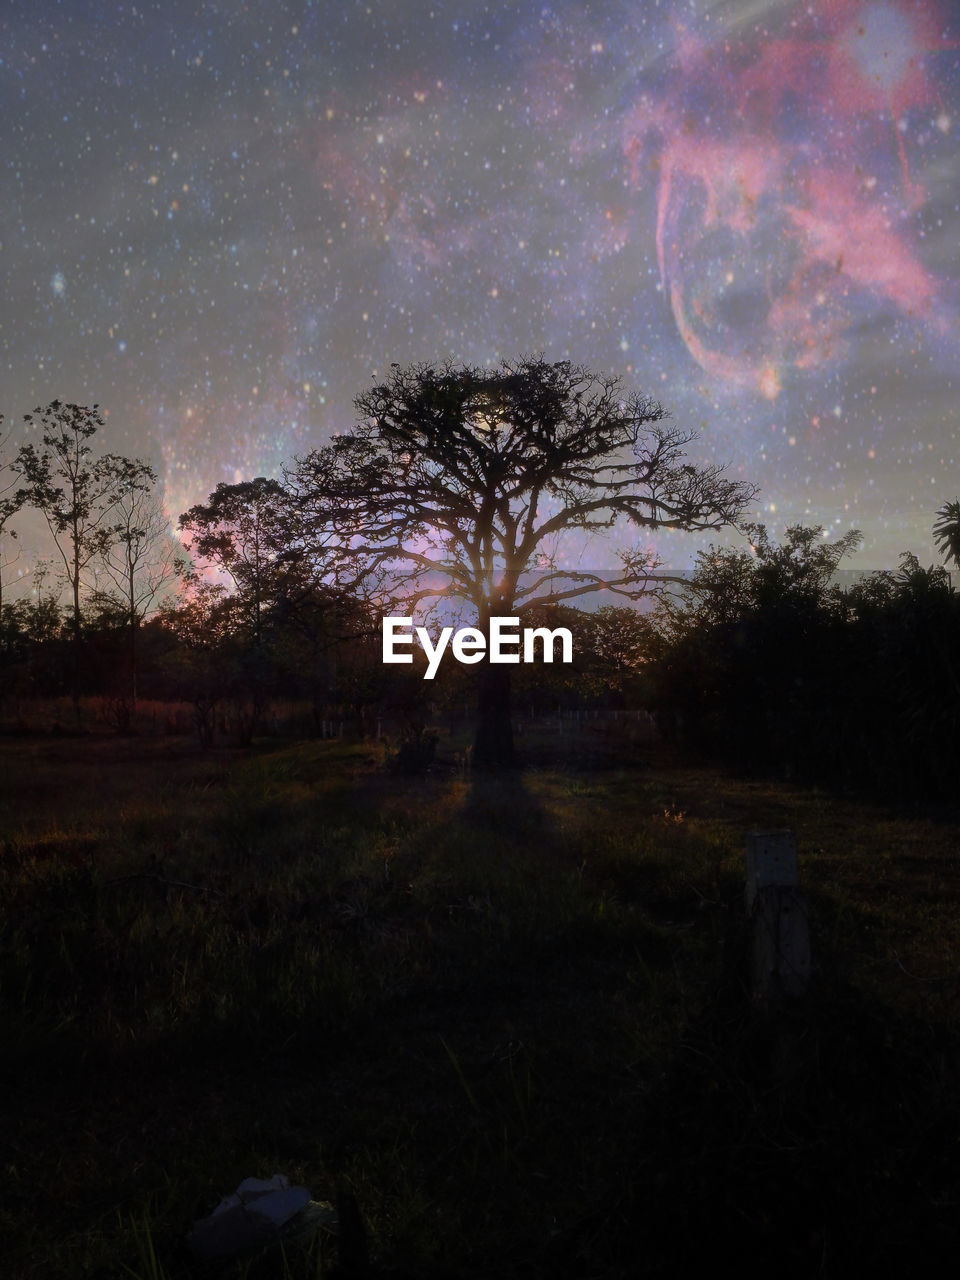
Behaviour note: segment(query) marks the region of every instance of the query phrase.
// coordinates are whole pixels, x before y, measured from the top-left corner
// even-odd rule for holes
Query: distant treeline
[[[860,541],[855,530],[831,544],[821,528],[794,527],[775,545],[763,525],[742,523],[755,488],[683,460],[693,435],[662,425],[663,407],[590,370],[536,358],[485,369],[391,365],[391,379],[356,398],[360,424],[271,478],[224,484],[178,519],[187,557],[154,491],[156,472],[146,462],[96,450],[92,441],[105,422],[98,408],[55,401],[24,416],[25,440],[4,466],[0,439],[0,540],[0,616],[0,724],[22,726],[30,699],[71,696],[76,729],[81,729],[83,696],[107,698],[118,731],[138,729],[137,701],[189,703],[202,745],[228,730],[242,742],[259,733],[275,700],[309,705],[317,731],[360,732],[385,717],[420,743],[431,718],[477,715],[473,760],[491,768],[513,766],[512,721],[561,708],[649,709],[676,746],[742,766],[905,798],[955,799],[960,751],[960,602],[947,573],[904,553],[899,569],[843,579],[838,564]],[[462,622],[488,633],[491,617],[516,616],[523,626],[567,627],[573,635],[573,663],[507,666],[443,663],[437,680],[424,681],[422,651],[408,667],[382,664],[381,619],[418,608],[463,608]],[[557,565],[554,553],[560,534],[609,530],[620,519],[646,530],[742,528],[750,547],[702,552],[691,575],[662,574],[650,552],[622,552],[614,575]],[[29,509],[46,523],[53,555],[30,570],[31,594],[11,601],[3,593],[4,573],[16,563],[14,523]],[[960,499],[941,506],[932,533],[944,557],[960,567]],[[574,608],[601,589],[641,607]]]
[[[864,575],[849,585],[837,584],[836,563],[857,541],[856,533],[827,545],[820,529],[791,528],[780,546],[772,544],[762,526],[754,526],[752,549],[702,553],[684,604],[658,615],[657,647],[651,661],[652,701],[662,732],[682,748],[756,770],[863,790],[891,799],[957,800],[960,774],[960,600],[944,568],[922,567],[915,556],[904,552],[898,569]]]
[[[563,605],[526,618],[529,623],[569,626],[575,638],[572,666],[523,666],[513,669],[515,718],[571,707],[649,708],[665,737],[683,750],[754,770],[904,799],[955,799],[960,761],[960,599],[944,569],[923,567],[906,553],[898,570],[872,573],[838,584],[837,561],[855,544],[856,534],[828,544],[819,529],[793,528],[778,546],[756,525],[750,549],[703,551],[686,588],[651,612],[609,606],[590,612]],[[226,713],[241,741],[261,731],[271,700],[297,700],[312,708],[317,732],[328,716],[347,723],[347,733],[369,731],[380,716],[415,732],[437,717],[470,717],[475,694],[469,669],[444,663],[436,681],[424,682],[420,652],[411,667],[383,667],[379,616],[349,594],[299,586],[296,593],[280,591],[260,601],[255,627],[244,594],[211,587],[170,604],[139,627],[136,657],[136,697],[193,705],[196,729],[206,745]],[[0,616],[0,676],[6,724],[25,699],[67,695],[72,681],[70,612],[51,597],[6,603]],[[135,727],[128,617],[101,598],[90,603],[84,619],[80,693],[112,699],[118,729]]]
[[[191,593],[164,605],[155,617],[138,623],[135,655],[131,651],[129,618],[102,597],[87,603],[83,616],[79,695],[110,700],[119,728],[135,728],[138,702],[192,703],[201,735],[228,710],[231,723],[249,724],[248,738],[261,730],[270,702],[299,702],[310,707],[318,732],[325,719],[344,720],[349,733],[375,724],[379,717],[412,729],[435,717],[472,718],[476,694],[471,668],[444,661],[435,680],[423,680],[427,660],[416,646],[411,666],[383,666],[381,615],[345,592],[315,588],[261,600],[255,630],[241,593],[216,587],[197,590],[195,582]],[[567,607],[523,614],[529,625],[565,625],[574,632],[574,664],[520,666],[513,671],[517,717],[546,714],[560,708],[640,708],[649,702],[648,662],[655,631],[652,616],[628,607],[604,607],[590,613]],[[74,690],[72,611],[51,596],[7,602],[0,611],[0,728],[28,711],[32,699],[68,698]]]

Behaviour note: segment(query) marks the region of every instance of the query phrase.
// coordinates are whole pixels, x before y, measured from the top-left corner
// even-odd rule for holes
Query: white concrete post
[[[811,964],[808,922],[805,901],[798,884],[796,844],[790,831],[747,832],[746,843],[747,878],[746,889],[746,906],[752,929],[751,985],[755,995],[765,1001],[774,1001],[782,995],[801,996],[809,983]]]

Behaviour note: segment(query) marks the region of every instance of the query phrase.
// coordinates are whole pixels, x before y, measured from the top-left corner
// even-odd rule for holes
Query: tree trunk
[[[474,765],[483,768],[512,768],[515,763],[511,717],[510,666],[501,664],[491,664],[487,658],[478,666],[478,682],[477,725],[473,753]]]
[[[127,597],[128,608],[129,642],[130,681],[131,713],[134,717],[136,712],[137,692],[137,634],[139,621],[136,605],[135,580],[135,566],[128,562]]]
[[[72,676],[72,697],[76,727],[79,731],[82,723],[80,704],[81,653],[80,573],[79,534],[74,520],[73,531],[73,554],[72,577],[73,607],[72,629],[73,639]]]

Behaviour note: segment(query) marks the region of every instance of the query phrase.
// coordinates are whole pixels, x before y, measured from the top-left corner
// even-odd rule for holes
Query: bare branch
[[[470,601],[482,615],[506,611],[531,594],[519,581],[545,541],[565,531],[602,532],[625,520],[641,528],[715,529],[739,520],[756,491],[751,485],[727,479],[718,466],[697,467],[685,461],[685,450],[696,434],[665,424],[666,410],[650,397],[625,393],[618,380],[563,361],[551,364],[539,358],[504,361],[494,370],[442,365],[393,366],[390,378],[357,397],[360,424],[325,447],[297,459],[287,482],[305,528],[335,544],[340,563],[389,569],[413,600],[444,592],[420,581],[426,575],[441,575],[450,592]],[[601,584],[599,575],[567,576],[564,600],[608,586],[622,594],[645,590],[642,580],[625,573]]]

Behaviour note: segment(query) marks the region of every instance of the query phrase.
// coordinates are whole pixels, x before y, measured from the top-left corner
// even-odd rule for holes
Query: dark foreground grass
[[[789,1276],[928,1273],[956,1245],[960,1194],[960,1043],[953,1026],[958,986],[960,868],[955,820],[898,815],[817,794],[678,766],[657,749],[599,736],[525,742],[529,768],[502,780],[461,774],[451,763],[423,780],[392,777],[370,745],[303,743],[200,755],[186,739],[26,739],[0,744],[5,789],[0,817],[0,1086],[2,1090],[0,1276],[321,1276],[337,1265],[336,1242],[320,1240],[311,1252],[205,1269],[183,1251],[185,1233],[243,1178],[282,1172],[323,1200],[348,1192],[360,1208],[375,1274],[559,1277],[684,1276],[706,1266]],[[774,1016],[761,1016],[744,989],[743,832],[774,825],[796,831],[819,971],[809,999]]]

